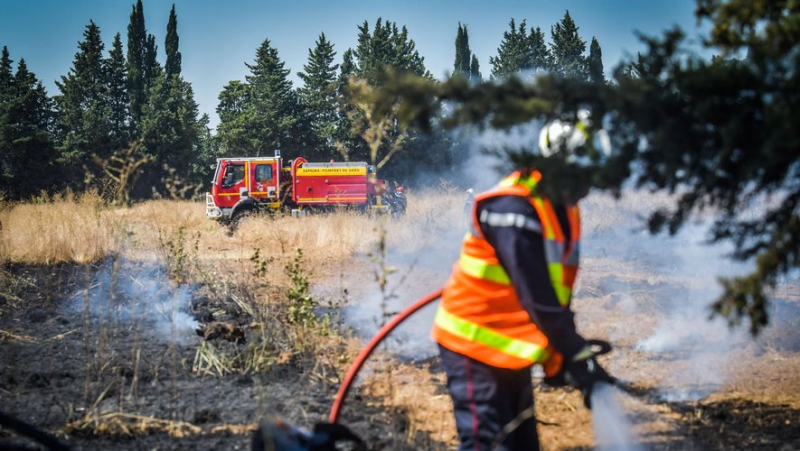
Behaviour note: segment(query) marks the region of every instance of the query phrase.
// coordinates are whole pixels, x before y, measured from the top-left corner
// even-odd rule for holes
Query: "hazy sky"
[[[156,36],[160,62],[164,61],[164,42],[170,6],[176,4],[183,75],[193,86],[201,111],[210,114],[212,127],[219,123],[215,111],[220,91],[230,80],[242,80],[248,71],[244,63],[253,63],[256,48],[268,38],[292,73],[291,78],[296,88],[301,82],[296,75],[307,61],[308,54],[322,31],[334,45],[338,64],[343,52],[357,43],[357,26],[366,20],[372,28],[379,17],[407,27],[428,69],[439,79],[452,70],[455,38],[459,22],[468,26],[471,50],[476,54],[485,78],[491,71],[489,56],[495,56],[510,19],[527,20],[529,26],[541,27],[550,41],[550,28],[569,10],[587,44],[596,36],[602,48],[604,65],[607,73],[624,57],[629,57],[644,48],[633,32],[637,30],[650,36],[678,24],[693,38],[698,34],[693,0],[503,0],[485,1],[463,0],[408,0],[404,1],[322,0],[269,1],[263,0],[224,1],[202,0],[143,0],[147,31]],[[0,47],[7,46],[15,63],[24,58],[28,66],[45,85],[50,95],[59,93],[54,82],[70,70],[77,46],[90,19],[99,26],[107,52],[115,34],[119,32],[125,45],[127,25],[134,0],[0,0]]]

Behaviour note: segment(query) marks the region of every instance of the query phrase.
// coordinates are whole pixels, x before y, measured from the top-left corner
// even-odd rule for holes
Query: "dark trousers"
[[[441,362],[448,379],[447,386],[453,400],[456,424],[460,443],[459,450],[466,451],[491,450],[493,443],[499,450],[539,450],[539,443],[536,428],[536,421],[533,415],[522,423],[499,444],[495,443],[506,425],[511,424],[523,411],[533,407],[533,395],[530,367],[519,370],[513,370],[493,367],[439,346]]]

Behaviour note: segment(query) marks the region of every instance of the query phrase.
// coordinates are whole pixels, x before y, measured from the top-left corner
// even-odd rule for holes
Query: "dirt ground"
[[[192,369],[200,339],[193,330],[195,323],[180,328],[175,317],[166,331],[159,316],[141,312],[146,309],[163,310],[163,305],[140,305],[140,300],[126,297],[131,293],[119,286],[119,298],[99,301],[93,294],[110,282],[103,277],[109,265],[7,266],[4,280],[14,286],[5,286],[0,303],[0,400],[2,411],[54,434],[73,449],[248,449],[257,420],[263,416],[278,415],[289,422],[307,427],[326,419],[339,383],[332,368],[324,370],[290,358],[272,364],[269,371],[256,375],[200,375]],[[356,388],[348,398],[347,424],[376,449],[397,449],[436,448],[428,437],[409,431],[407,421],[398,409],[388,409]],[[7,428],[0,428],[0,446],[34,446],[32,442],[11,433]],[[194,291],[186,308],[196,319],[205,315],[203,296]],[[151,274],[138,268],[127,273],[120,267],[119,272],[146,285]],[[236,344],[216,341],[219,348]]]
[[[137,261],[107,260],[93,265],[3,266],[0,282],[0,410],[50,432],[74,449],[247,449],[259,418],[278,414],[290,422],[307,427],[326,419],[344,370],[358,348],[322,348],[313,352],[273,349],[264,370],[215,374],[213,357],[241,357],[252,351],[260,335],[278,332],[259,330],[236,295],[214,296],[227,288],[211,282],[175,283],[165,269],[140,256]],[[629,387],[612,398],[631,434],[628,449],[679,450],[800,449],[800,281],[787,276],[772,295],[770,326],[755,339],[742,327],[731,330],[719,320],[709,321],[708,300],[713,299],[719,261],[685,241],[660,242],[587,222],[584,258],[574,303],[579,331],[586,337],[608,340],[615,350],[600,362]],[[404,325],[367,365],[344,410],[342,421],[360,435],[371,449],[453,449],[456,445],[450,402],[428,333],[434,310],[428,308]],[[417,242],[391,249],[386,257],[391,266],[387,290],[381,295],[375,287],[382,274],[373,256],[362,253],[347,261],[333,259],[314,267],[313,292],[322,299],[337,301],[317,313],[337,312],[358,337],[369,337],[383,318],[442,285],[457,252],[459,230],[439,242]],[[535,379],[536,414],[543,450],[622,449],[608,441],[613,411],[596,408],[594,421],[576,390],[548,388]],[[200,338],[195,330],[218,319],[241,329],[242,341]],[[32,443],[0,427],[0,445],[32,445]],[[253,261],[252,248],[234,248],[226,258]],[[201,354],[199,349],[216,349],[216,354]]]

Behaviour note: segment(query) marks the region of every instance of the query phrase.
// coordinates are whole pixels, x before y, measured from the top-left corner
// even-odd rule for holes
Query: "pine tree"
[[[567,11],[566,11],[563,19],[551,28],[551,34],[552,42],[550,52],[552,56],[552,68],[554,72],[570,77],[587,78],[589,74],[587,66],[586,59],[583,55],[586,49],[586,42],[578,35],[578,28]]]
[[[519,75],[522,71],[528,75],[548,69],[549,65],[549,53],[544,42],[543,32],[538,28],[528,31],[525,19],[521,22],[518,29],[515,20],[511,19],[509,24],[510,30],[505,32],[496,57],[490,57],[490,63],[493,67],[492,72],[492,78],[503,78],[513,75]]]
[[[104,45],[101,39],[99,28],[91,20],[84,33],[84,40],[79,43],[79,50],[75,56],[72,68],[67,76],[62,76],[60,82],[55,82],[62,93],[55,97],[59,113],[59,127],[62,132],[62,141],[59,146],[60,156],[67,168],[67,177],[72,186],[77,186],[84,181],[83,172],[85,167],[97,175],[99,171],[92,162],[94,155],[103,160],[111,154],[111,125],[108,119],[110,113],[105,62],[103,55]]]
[[[314,137],[311,156],[326,159],[335,157],[334,141],[336,137],[336,131],[340,128],[339,121],[336,83],[339,65],[333,63],[336,53],[332,45],[322,32],[317,41],[315,48],[309,50],[308,62],[304,66],[304,72],[297,73],[305,85],[297,91],[305,107],[310,120],[310,126]]]
[[[128,147],[130,139],[130,102],[127,90],[127,69],[120,34],[116,33],[109,56],[105,61],[106,81],[108,92],[111,147],[115,150],[119,150]]]
[[[603,64],[602,59],[602,52],[599,43],[596,38],[593,37],[591,43],[589,56],[587,61],[589,76],[590,80],[596,83],[604,83],[605,81]]]
[[[365,79],[373,85],[377,85],[385,69],[392,68],[427,77],[432,77],[424,65],[424,57],[420,56],[413,39],[409,38],[407,27],[398,28],[396,24],[389,21],[383,22],[382,18],[378,18],[372,33],[366,21],[358,27],[359,31],[358,44],[354,52],[355,59],[354,74],[360,78]]]
[[[41,82],[28,70],[24,59],[20,59],[16,73],[6,86],[6,94],[0,106],[0,156],[0,191],[12,199],[20,199],[39,194],[42,190],[53,191],[58,180],[55,168],[56,153],[51,139],[49,130],[53,114],[52,105]],[[1,79],[5,77],[5,62],[12,62],[4,49]]]
[[[257,156],[264,155],[272,155],[275,149],[286,148],[288,152],[297,152],[305,137],[298,130],[301,124],[299,103],[288,76],[290,72],[279,58],[277,49],[273,48],[268,38],[258,47],[254,64],[245,64],[252,74],[246,76],[246,83],[242,86],[241,82],[231,82],[220,97],[220,122],[218,133],[222,152]],[[244,102],[239,112],[235,112],[229,107],[239,101]]]
[[[157,170],[152,178],[144,177],[140,184],[145,185],[145,191],[138,190],[139,195],[149,194],[151,187],[157,191],[162,190],[160,171],[175,170],[183,179],[188,179],[190,165],[197,157],[197,139],[202,130],[198,125],[199,110],[191,85],[183,80],[176,74],[169,79],[163,73],[158,76],[149,92],[148,101],[143,111],[141,147],[152,160],[152,164]]]
[[[342,62],[340,69],[340,74],[339,78],[340,84],[343,82],[346,84],[347,79],[352,75],[354,75],[356,68],[355,57],[355,53],[352,49],[348,49],[343,53]]]
[[[392,43],[396,53],[395,57],[390,62],[389,66],[409,72],[413,74],[430,78],[432,77],[424,65],[424,59],[416,49],[416,44],[414,40],[410,38],[406,25],[402,27],[399,32],[396,24],[392,24]]]
[[[535,29],[532,28],[530,33],[528,36],[528,46],[530,54],[530,69],[541,72],[550,70],[551,62],[551,56],[546,44],[544,32],[538,27]]]
[[[165,71],[168,79],[173,75],[180,75],[181,71],[181,54],[178,50],[179,44],[179,38],[177,32],[177,18],[175,10],[175,5],[173,4],[170,13],[167,27],[167,31],[165,43],[166,58]]]

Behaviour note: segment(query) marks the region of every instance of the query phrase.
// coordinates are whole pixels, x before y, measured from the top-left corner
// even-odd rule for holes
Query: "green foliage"
[[[522,76],[528,79],[533,75],[551,72],[570,77],[585,78],[589,77],[598,82],[603,78],[603,67],[601,50],[598,41],[593,38],[589,57],[583,55],[586,49],[586,43],[578,34],[578,28],[567,10],[563,19],[551,28],[552,43],[548,49],[544,34],[540,27],[528,29],[524,19],[517,28],[515,20],[511,19],[508,31],[504,32],[503,39],[495,57],[490,57],[493,78],[503,79],[513,76]]]
[[[72,68],[67,76],[62,76],[61,81],[56,83],[61,92],[55,98],[59,114],[59,127],[61,134],[59,147],[61,163],[65,166],[66,178],[75,187],[85,180],[80,176],[88,169],[89,175],[97,177],[101,171],[91,163],[93,155],[106,159],[113,151],[111,141],[112,131],[111,124],[108,120],[110,113],[110,101],[108,93],[106,64],[103,55],[104,45],[101,39],[99,27],[90,21],[84,32],[84,40],[79,43],[79,50],[75,55]]]
[[[492,78],[505,78],[517,74],[522,71],[531,72],[543,71],[550,68],[550,52],[547,48],[544,39],[544,35],[540,28],[532,28],[528,31],[526,22],[524,19],[517,28],[515,20],[511,19],[509,24],[510,30],[503,33],[503,39],[495,57],[490,57],[490,63],[493,67],[492,72]]]
[[[471,52],[469,46],[467,27],[463,26],[459,23],[458,26],[457,36],[455,42],[455,58],[453,75],[468,76],[470,72],[469,67],[471,60]]]
[[[134,134],[136,133],[136,125],[141,117],[141,112],[146,100],[146,85],[144,72],[145,50],[147,36],[144,19],[142,0],[137,0],[136,5],[132,7],[129,23],[127,30],[127,81],[128,93],[130,101],[131,123],[131,129]]]
[[[140,128],[141,140],[138,152],[150,158],[150,166],[145,170],[137,191],[137,197],[148,197],[151,191],[164,193],[163,176],[172,167],[174,175],[189,181],[192,175],[190,171],[199,154],[199,136],[204,130],[198,119],[198,108],[191,85],[175,74],[168,81],[163,73],[157,77],[148,93],[148,101],[144,108]]]
[[[715,213],[710,242],[728,241],[734,244],[733,258],[754,262],[755,270],[749,275],[722,280],[724,292],[713,305],[714,311],[737,323],[743,316],[749,318],[751,331],[756,334],[767,322],[768,296],[780,278],[800,267],[800,135],[795,112],[800,110],[800,38],[796,24],[800,22],[800,12],[793,1],[758,2],[702,0],[698,3],[698,16],[714,24],[706,43],[721,56],[707,62],[681,50],[682,32],[673,29],[660,39],[644,38],[648,48],[635,63],[620,65],[610,84],[592,82],[585,77],[543,76],[528,84],[515,77],[500,83],[471,85],[456,77],[440,85],[399,75],[383,81],[385,98],[402,98],[403,108],[396,116],[405,123],[431,128],[434,121],[450,127],[466,124],[504,128],[537,120],[546,121],[557,118],[575,121],[577,109],[590,108],[595,124],[607,126],[614,152],[606,162],[579,168],[560,156],[544,159],[536,149],[503,152],[510,166],[536,168],[543,173],[542,190],[573,186],[591,186],[616,192],[629,179],[642,188],[680,194],[673,208],[657,212],[650,218],[651,229],[675,232],[696,212],[707,209]],[[575,50],[581,46],[572,26],[562,23],[557,32]],[[576,71],[579,53],[562,51],[557,58],[572,56]],[[448,115],[440,120],[438,112],[442,103],[448,103]]]
[[[181,54],[178,49],[179,45],[179,37],[177,33],[177,16],[175,10],[175,5],[173,4],[170,13],[168,21],[165,43],[166,60],[165,67],[166,78],[169,79],[174,75],[181,75]]]
[[[233,81],[228,84],[220,95],[220,103],[217,110],[220,116],[220,123],[218,129],[218,137],[223,154],[247,155],[252,156],[272,155],[275,149],[283,148],[294,151],[303,147],[304,140],[303,125],[303,117],[299,100],[288,77],[289,71],[279,57],[278,52],[267,39],[257,48],[255,64],[246,64],[251,73],[246,78],[246,82]]]
[[[469,44],[469,38],[467,26],[459,23],[457,35],[455,43],[455,52],[456,50],[454,69],[453,75],[457,75],[462,76],[468,79],[473,79],[480,82],[481,76],[477,57],[471,52]]]
[[[310,289],[309,276],[304,268],[303,253],[299,247],[293,260],[286,264],[285,268],[285,274],[290,278],[292,285],[286,294],[290,304],[289,312],[290,316],[290,323],[305,326],[311,326],[319,322],[314,310],[318,307],[318,302],[311,294]]]
[[[388,68],[409,72],[419,76],[431,78],[430,74],[424,66],[424,57],[420,56],[414,40],[409,38],[407,27],[398,28],[397,24],[387,20],[383,22],[382,18],[378,18],[374,28],[371,33],[368,22],[363,22],[359,27],[358,43],[354,55],[356,60],[353,69],[353,74],[359,78],[367,80],[370,84],[375,85],[380,81],[383,72]]]
[[[56,156],[50,133],[50,128],[54,116],[52,103],[40,81],[27,68],[24,59],[20,59],[16,73],[12,76],[11,71],[12,62],[8,50],[4,46],[0,63],[0,156],[0,190],[8,199],[20,199],[53,189],[56,182],[54,167]]]
[[[477,81],[482,81],[482,75],[480,71],[480,67],[479,62],[476,55],[473,54],[470,67],[470,79]]]
[[[336,155],[335,142],[340,136],[339,132],[345,127],[343,123],[344,117],[338,112],[338,94],[337,85],[339,65],[333,63],[336,53],[323,32],[319,37],[313,50],[309,48],[309,56],[303,72],[297,73],[305,85],[298,90],[299,98],[309,119],[312,135],[311,140],[311,149],[306,157],[325,160],[332,158]]]
[[[596,83],[605,83],[603,62],[602,61],[602,52],[599,43],[596,38],[593,37],[590,47],[590,52],[587,61],[587,67],[590,80]]]
[[[130,126],[133,137],[138,137],[140,131],[139,124],[142,119],[143,111],[148,101],[148,93],[158,75],[163,71],[156,59],[157,49],[154,36],[148,34],[145,25],[142,1],[138,0],[131,13],[128,29],[127,63],[128,83],[128,93],[130,101],[130,109],[131,117]],[[177,51],[177,38],[174,43]]]
[[[437,153],[447,141],[441,136],[422,137],[408,131],[404,125],[396,120],[395,115],[404,108],[398,101],[401,97],[378,99],[372,93],[374,89],[383,85],[387,72],[410,74],[432,82],[433,78],[423,64],[424,60],[417,51],[415,42],[409,37],[407,29],[389,21],[384,22],[379,18],[371,31],[367,21],[359,26],[358,45],[354,52],[348,49],[343,56],[342,75],[350,73],[350,79],[341,83],[342,97],[349,124],[349,136],[339,141],[339,150],[348,160],[373,162],[377,169],[385,168],[382,175],[397,180],[408,178],[411,166],[424,166],[432,170],[441,170],[444,165],[453,161],[449,158],[443,158]],[[423,142],[429,145],[426,149],[422,147]]]
[[[586,44],[584,40],[580,38],[577,26],[570,16],[568,11],[566,11],[563,19],[551,28],[551,34],[552,44],[550,49],[552,60],[552,67],[555,73],[571,77],[584,78],[588,77],[589,73],[586,59],[583,55],[586,49]]]
[[[187,231],[185,227],[180,227],[177,232],[165,238],[159,228],[159,239],[160,249],[165,262],[169,278],[173,280],[177,283],[186,283],[190,278],[190,273],[199,266],[198,261],[200,233],[196,232],[193,237],[187,236]]]
[[[260,249],[255,248],[253,254],[250,258],[250,260],[253,266],[253,270],[252,275],[256,278],[264,278],[267,273],[267,261],[262,258],[260,254]]]
[[[119,150],[127,147],[131,139],[130,122],[130,102],[127,89],[127,66],[125,61],[122,46],[121,37],[118,32],[115,36],[109,56],[105,61],[106,79],[108,94],[108,103],[111,140],[111,146],[113,150]]]

